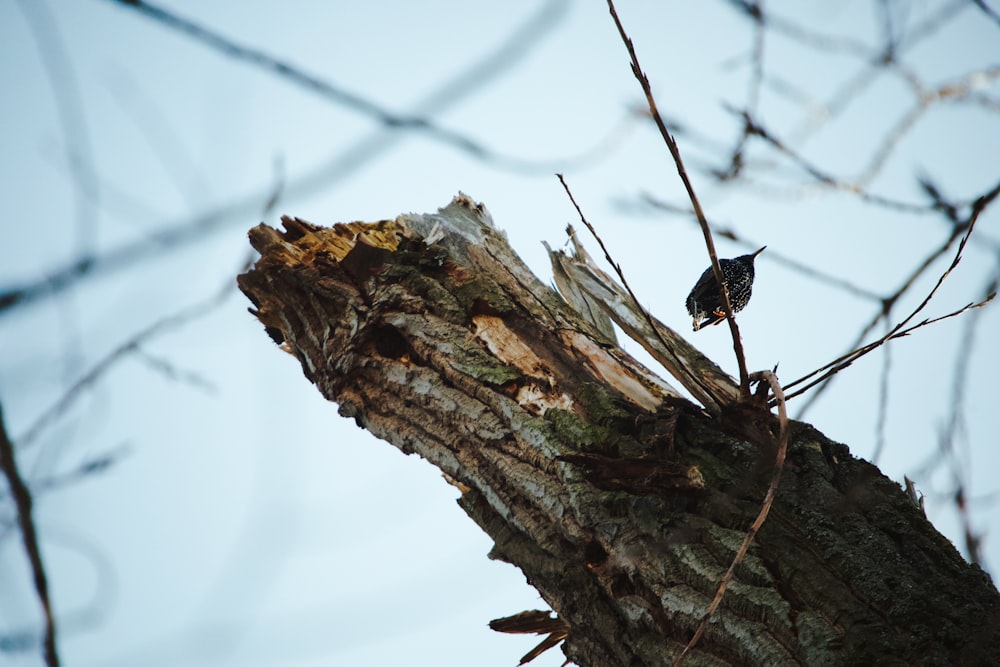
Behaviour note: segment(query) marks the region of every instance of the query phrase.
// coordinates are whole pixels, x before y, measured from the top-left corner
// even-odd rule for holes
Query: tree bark
[[[607,328],[575,311],[531,273],[494,228],[486,210],[461,195],[436,215],[403,215],[395,220],[319,227],[299,219],[283,218],[284,233],[260,224],[249,235],[261,258],[238,282],[271,337],[299,360],[306,376],[348,418],[407,453],[417,453],[439,468],[461,492],[460,505],[496,543],[490,555],[517,565],[569,629],[562,651],[580,666],[670,665],[688,642],[759,508],[775,463],[766,435],[777,431],[774,419],[761,404],[725,403],[736,384],[716,378],[700,408],[616,346]],[[1000,596],[985,572],[965,562],[898,485],[807,424],[793,422],[785,470],[773,508],[701,640],[684,659],[684,665],[1000,665]]]

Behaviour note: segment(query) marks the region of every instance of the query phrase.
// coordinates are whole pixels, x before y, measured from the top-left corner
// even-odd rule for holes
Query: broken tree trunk
[[[491,555],[517,565],[558,615],[557,630],[567,656],[581,666],[669,665],[690,640],[761,503],[773,469],[775,421],[761,403],[736,404],[736,384],[690,347],[660,351],[678,382],[703,404],[699,408],[616,346],[607,318],[612,316],[626,331],[663,325],[615,314],[613,292],[567,299],[592,312],[581,315],[529,272],[481,207],[462,195],[436,215],[404,215],[394,220],[319,227],[298,219],[283,218],[284,233],[261,224],[249,232],[260,261],[238,281],[271,337],[299,359],[305,375],[348,418],[407,453],[417,453],[439,468],[461,492],[460,505],[496,543]],[[686,665],[1000,665],[1000,596],[985,573],[965,561],[894,482],[806,424],[793,424],[785,469],[774,507]],[[586,264],[556,261],[557,281]]]

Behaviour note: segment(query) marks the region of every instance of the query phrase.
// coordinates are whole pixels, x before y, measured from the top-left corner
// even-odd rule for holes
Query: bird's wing
[[[713,304],[707,302],[718,298],[718,285],[715,279],[711,266],[700,277],[691,291],[688,297],[687,303],[690,314],[694,315],[693,308],[693,302],[696,302],[704,309],[712,308]]]

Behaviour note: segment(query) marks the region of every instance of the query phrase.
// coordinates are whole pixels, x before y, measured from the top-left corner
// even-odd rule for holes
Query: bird
[[[709,325],[717,324],[726,318],[718,284],[711,266],[703,272],[686,299],[687,310],[693,319],[693,330],[697,331]],[[721,259],[719,263],[726,282],[731,306],[734,313],[742,310],[750,300],[755,272],[754,267],[754,259],[767,247],[765,246],[751,254],[747,254],[731,259]]]

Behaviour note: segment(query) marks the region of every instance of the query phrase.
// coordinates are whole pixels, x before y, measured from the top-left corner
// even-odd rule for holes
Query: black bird
[[[687,309],[693,320],[693,329],[696,331],[709,325],[717,324],[726,318],[718,283],[717,284],[711,265],[700,277],[688,296],[686,302]],[[754,260],[766,247],[766,245],[755,252],[730,259],[721,259],[719,263],[725,280],[733,312],[738,312],[746,306],[751,296],[754,273]]]

